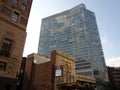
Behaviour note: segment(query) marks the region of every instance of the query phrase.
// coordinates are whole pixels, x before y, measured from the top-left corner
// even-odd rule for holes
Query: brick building
[[[109,77],[110,83],[116,85],[120,88],[120,67],[107,67],[108,71],[108,75]]]
[[[19,71],[19,70],[21,63],[23,51],[26,37],[26,28],[29,16],[31,6],[32,2],[32,0],[0,0],[0,82],[0,89],[3,90],[15,90],[16,84],[16,76]]]
[[[52,70],[52,62],[50,61],[51,60],[43,56],[40,56],[36,54],[30,54],[32,55],[28,55],[26,63],[25,71],[24,76],[24,78],[22,90],[42,90],[42,88],[45,88],[45,90],[53,90],[52,83],[53,79],[52,74],[53,70],[52,72],[53,68]]]
[[[91,90],[96,90],[96,80],[93,78],[87,77],[80,75],[76,75],[75,68],[75,58],[73,56],[66,54],[63,52],[57,50],[53,50],[51,54],[51,58],[50,59],[46,57],[36,54],[34,54],[28,55],[26,63],[25,73],[24,78],[23,86],[22,90],[64,90],[62,89],[68,90],[72,89],[75,90],[79,89],[84,90],[82,89]]]

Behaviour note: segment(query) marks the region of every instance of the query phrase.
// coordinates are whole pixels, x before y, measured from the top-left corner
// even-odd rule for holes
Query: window
[[[12,16],[12,20],[16,22],[18,22],[19,17],[19,13],[15,12],[14,12]]]
[[[5,38],[2,43],[2,46],[0,51],[0,55],[3,56],[9,57],[10,53],[11,45],[12,45],[12,41],[6,38]]]
[[[26,3],[29,1],[27,0],[22,0]]]
[[[6,62],[4,62],[0,61],[0,71],[5,71],[6,69]]]
[[[18,0],[13,0],[11,1],[15,4],[18,4]]]
[[[26,10],[26,6],[22,4],[21,9],[25,11]]]
[[[94,75],[98,75],[99,73],[99,71],[98,70],[94,70]]]

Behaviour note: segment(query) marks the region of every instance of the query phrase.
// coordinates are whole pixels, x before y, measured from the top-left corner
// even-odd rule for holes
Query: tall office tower
[[[81,4],[69,10],[53,15],[42,19],[42,22],[40,36],[38,49],[38,53],[49,57],[52,50],[58,49],[63,51],[66,53],[73,55],[76,59],[76,72],[79,74],[90,76],[103,80],[107,80],[107,72],[102,48],[100,38],[96,21],[94,12],[91,11],[87,9],[86,8],[84,4]]]
[[[31,6],[32,2],[32,0],[0,0],[0,90],[15,90],[16,84],[16,76],[19,71],[20,66],[22,58],[23,51],[26,37],[26,28],[29,16]]]

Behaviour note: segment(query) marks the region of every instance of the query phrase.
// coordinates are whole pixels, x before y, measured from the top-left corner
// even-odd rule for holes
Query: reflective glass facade
[[[107,77],[107,72],[106,70],[104,57],[102,48],[100,38],[96,21],[95,16],[95,14],[91,11],[87,9],[86,8],[84,4],[81,4],[69,10],[65,11],[61,13],[56,14],[42,19],[42,22],[40,36],[38,49],[38,53],[42,55],[44,55],[50,57],[51,50],[52,51],[56,49],[64,51],[66,53],[73,55],[76,59],[76,72],[79,74],[88,75],[86,76],[91,76],[102,79],[104,78],[105,80]]]

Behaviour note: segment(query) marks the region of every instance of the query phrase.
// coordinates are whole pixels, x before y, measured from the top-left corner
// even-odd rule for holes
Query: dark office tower
[[[63,51],[66,53],[73,55],[76,59],[76,72],[79,74],[81,74],[94,77],[99,79],[102,80],[107,80],[107,74],[105,62],[102,48],[100,38],[96,21],[94,12],[91,11],[87,9],[86,8],[84,4],[81,4],[69,10],[53,15],[42,19],[42,22],[40,36],[38,49],[38,53],[49,57],[52,50],[58,49]]]
[[[26,37],[26,28],[29,16],[31,6],[32,2],[32,0],[0,0],[0,90],[15,90],[16,84],[16,76],[19,71],[19,70],[21,63],[23,51]]]

